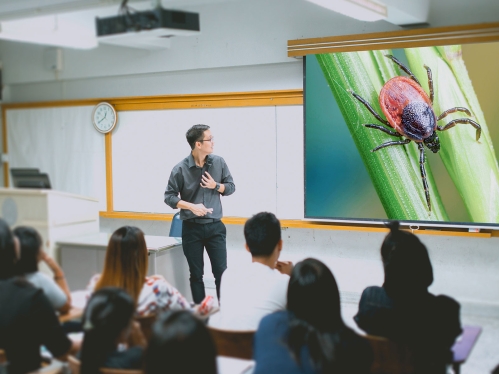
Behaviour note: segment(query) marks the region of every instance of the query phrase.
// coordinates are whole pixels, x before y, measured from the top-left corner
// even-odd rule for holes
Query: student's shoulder
[[[434,297],[434,301],[436,305],[436,309],[439,310],[444,311],[459,311],[460,307],[460,304],[454,299],[453,298],[446,295],[439,295]]]

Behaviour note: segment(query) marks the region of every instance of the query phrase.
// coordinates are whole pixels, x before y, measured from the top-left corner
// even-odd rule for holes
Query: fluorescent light
[[[325,8],[362,21],[376,21],[387,18],[387,8],[384,4],[370,0],[308,0],[308,1]]]

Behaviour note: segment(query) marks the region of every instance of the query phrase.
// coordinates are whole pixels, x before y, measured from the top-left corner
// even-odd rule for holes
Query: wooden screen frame
[[[289,40],[287,48],[288,53],[288,57],[302,57],[308,55],[315,54],[389,49],[422,47],[477,43],[491,42],[495,42],[499,41],[499,22],[495,23],[489,23],[431,28],[360,34],[303,39]]]

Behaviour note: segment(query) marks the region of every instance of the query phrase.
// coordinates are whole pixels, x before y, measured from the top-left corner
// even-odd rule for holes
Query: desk
[[[61,265],[65,273],[70,289],[75,290],[85,289],[91,277],[96,274],[102,272],[106,250],[111,233],[98,233],[60,240],[56,243],[59,249]],[[184,256],[180,239],[171,237],[144,235],[149,255],[148,275],[159,274],[164,276],[166,280],[191,302],[192,299],[189,282],[189,274],[188,265]]]

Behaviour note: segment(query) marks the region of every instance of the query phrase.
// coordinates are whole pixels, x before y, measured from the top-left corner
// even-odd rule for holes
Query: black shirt
[[[359,310],[354,319],[359,327],[369,334],[387,337],[393,340],[405,343],[413,349],[416,367],[422,373],[445,372],[445,364],[452,362],[452,355],[451,348],[456,338],[462,332],[460,320],[460,305],[452,298],[442,295],[436,296],[426,291],[417,293],[409,293],[395,299],[390,297],[383,287],[372,286],[364,290],[359,303]]]
[[[208,155],[206,159],[203,167],[197,166],[191,153],[173,168],[168,183],[164,196],[164,202],[172,208],[177,210],[177,205],[180,200],[195,204],[201,203],[207,208],[213,208],[213,212],[204,216],[204,218],[211,218],[220,220],[223,216],[222,207],[220,199],[220,195],[227,196],[232,194],[235,190],[234,182],[227,165],[222,157],[214,155]],[[214,189],[204,188],[200,185],[202,176],[207,171],[215,181],[225,186],[225,191],[221,194]],[[198,217],[189,210],[181,209],[180,218],[184,220]]]
[[[5,280],[0,280],[0,346],[5,352],[9,365],[8,370],[9,374],[24,373],[38,369],[41,363],[40,346],[44,345],[55,357],[60,356],[68,352],[71,346],[71,342],[65,335],[53,308],[41,289],[36,288],[21,278],[12,278]]]

